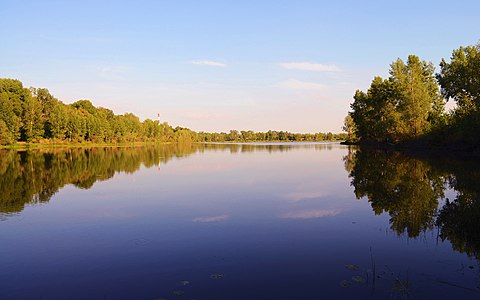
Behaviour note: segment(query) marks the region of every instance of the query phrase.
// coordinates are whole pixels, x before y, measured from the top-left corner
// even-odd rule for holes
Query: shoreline
[[[151,141],[143,142],[119,143],[91,143],[87,142],[81,143],[33,143],[19,142],[15,144],[5,145],[0,145],[0,150],[23,150],[46,149],[75,148],[89,148],[112,147],[138,147],[156,145],[188,144],[277,144],[300,143],[344,143],[341,141],[290,141],[280,140],[278,141],[234,141],[212,142],[187,141],[183,142],[155,142]]]
[[[394,143],[368,142],[344,142],[340,143],[344,145],[358,146],[358,147],[372,150],[395,151],[408,155],[423,158],[442,158],[465,159],[480,159],[480,147],[476,145],[462,142],[454,143],[434,144],[421,141],[404,142],[395,144]]]

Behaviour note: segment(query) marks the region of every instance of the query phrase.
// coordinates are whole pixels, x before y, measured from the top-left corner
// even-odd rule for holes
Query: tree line
[[[385,79],[378,76],[374,78],[367,92],[357,90],[353,97],[352,110],[345,119],[343,129],[347,132],[349,142],[398,143],[416,141],[432,144],[459,143],[471,145],[478,145],[480,141],[479,131],[480,127],[480,42],[479,44],[459,48],[453,51],[449,63],[443,58],[440,64],[440,72],[436,74],[433,64],[420,59],[417,55],[409,55],[406,62],[399,58],[390,65],[389,77]],[[454,101],[456,105],[452,111],[445,111],[445,101]]]
[[[321,133],[309,134],[292,133],[285,131],[274,131],[260,132],[231,130],[227,133],[218,133],[198,132],[178,126],[174,128],[166,122],[162,123],[149,119],[142,121],[135,115],[131,113],[116,115],[112,110],[102,107],[95,107],[90,100],[80,100],[70,104],[66,104],[55,98],[46,88],[25,88],[20,80],[10,79],[0,79],[0,145],[11,145],[19,142],[34,143],[80,143],[84,142],[103,143],[156,142],[241,142],[264,141],[304,141],[345,140],[346,134]]]

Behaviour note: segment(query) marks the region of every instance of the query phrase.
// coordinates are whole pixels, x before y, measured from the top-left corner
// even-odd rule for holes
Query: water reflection
[[[413,238],[417,237],[422,233],[437,227],[439,231],[439,237],[443,240],[449,240],[455,250],[479,258],[480,242],[480,226],[478,222],[480,218],[480,161],[476,160],[440,159],[422,159],[404,155],[391,151],[350,148],[344,159],[345,167],[351,179],[351,183],[355,189],[355,196],[360,199],[366,196],[376,216],[384,212],[389,213],[391,229],[400,235],[405,234]],[[445,199],[445,191],[449,189],[453,189],[456,193],[455,199]]]
[[[145,148],[101,148],[83,149],[79,148],[59,150],[50,149],[35,151],[8,151],[4,150],[0,152],[0,196],[0,212],[5,214],[23,211],[25,205],[46,202],[61,188],[69,183],[79,188],[90,189],[96,181],[108,180],[117,172],[132,173],[139,169],[142,164],[148,167],[156,166],[161,163],[165,163],[174,157],[180,157],[192,154],[196,150],[193,146],[171,145],[165,147]]]
[[[294,149],[305,148],[319,150],[332,150],[332,144],[316,144],[308,143],[296,145],[286,143],[284,144],[172,144],[153,147],[123,147],[52,149],[46,149],[30,151],[18,151],[0,150],[0,212],[0,220],[4,219],[6,215],[21,212],[27,204],[31,204],[48,202],[50,198],[64,186],[70,184],[83,189],[90,189],[95,182],[107,180],[113,177],[118,172],[134,173],[143,165],[148,168],[157,166],[160,171],[162,165],[175,158],[185,157],[197,152],[214,151],[221,151],[233,153],[272,152],[286,152]]]

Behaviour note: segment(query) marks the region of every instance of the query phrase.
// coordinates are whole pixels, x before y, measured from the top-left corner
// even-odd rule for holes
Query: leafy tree
[[[12,133],[9,129],[5,122],[1,119],[0,120],[0,145],[5,145],[12,144],[14,141],[14,137]]]
[[[350,114],[356,126],[358,137],[362,140],[367,140],[380,142],[386,141],[397,140],[398,126],[400,115],[397,110],[398,104],[398,98],[392,81],[388,79],[384,80],[380,77],[375,77],[372,82],[370,87],[367,92],[357,91],[354,96],[354,101],[351,106],[353,111]]]
[[[240,132],[232,129],[229,133],[198,133],[186,128],[178,127],[174,128],[167,123],[160,123],[147,119],[141,123],[139,118],[131,113],[116,116],[112,110],[101,107],[95,107],[90,100],[79,100],[69,105],[65,104],[54,97],[47,89],[41,88],[25,89],[20,81],[12,79],[0,79],[0,139],[0,144],[10,144],[20,141],[34,142],[38,141],[71,142],[93,142],[97,143],[110,142],[140,142],[144,141],[161,142],[181,142],[208,141],[216,142],[231,141],[319,141],[327,139],[340,140],[346,138],[341,134],[337,135],[330,133],[303,134],[280,131],[256,132],[249,130]]]
[[[23,103],[25,99],[28,95],[28,90],[25,89],[20,81],[12,79],[0,79],[0,120],[3,120],[7,127],[9,132],[12,134],[14,139],[16,140],[20,139],[20,131],[22,124]]]
[[[416,137],[426,132],[431,128],[428,119],[433,109],[438,110],[442,110],[442,105],[443,101],[439,93],[439,87],[434,75],[434,69],[433,64],[422,61],[415,55],[409,55],[406,65],[400,58],[391,65],[390,75],[395,87],[398,104],[398,109],[401,114],[402,128],[403,133],[410,137]]]
[[[34,142],[39,140],[43,138],[44,132],[44,119],[42,116],[42,106],[36,97],[32,97],[31,95],[27,95],[24,100],[23,105],[22,126],[21,131],[22,135],[22,139],[28,142]]]
[[[357,141],[357,137],[356,135],[357,129],[354,121],[350,113],[345,117],[344,122],[344,124],[342,128],[347,134],[347,141],[351,142],[355,142]]]
[[[375,77],[366,93],[357,90],[354,96],[354,101],[351,105],[352,110],[351,114],[358,138],[363,141],[388,142],[396,142],[418,137],[431,129],[432,124],[439,124],[443,114],[444,102],[439,92],[439,88],[434,76],[434,69],[432,64],[421,60],[416,56],[410,54],[406,64],[400,59],[391,64],[390,77],[384,80],[380,77]]]
[[[442,94],[448,99],[453,99],[458,106],[459,112],[466,112],[480,109],[480,42],[478,44],[457,49],[453,51],[450,62],[448,64],[443,58],[440,64],[441,70],[437,77],[440,84]]]
[[[64,140],[66,137],[67,127],[67,123],[68,119],[66,106],[62,103],[58,102],[54,106],[52,112],[51,110],[50,117],[48,123],[49,124],[48,128],[50,132],[51,138],[58,140]]]

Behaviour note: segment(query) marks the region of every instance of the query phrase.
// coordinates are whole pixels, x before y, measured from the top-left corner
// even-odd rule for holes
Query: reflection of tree
[[[161,163],[165,163],[175,157],[180,157],[188,155],[198,150],[198,146],[191,144],[176,144],[158,147],[120,148],[94,148],[90,149],[76,148],[64,150],[13,151],[0,151],[0,212],[5,213],[12,213],[22,211],[26,203],[38,203],[47,201],[62,187],[67,184],[72,184],[80,188],[90,189],[96,181],[106,180],[112,177],[117,172],[134,173],[143,163],[147,168]]]
[[[441,210],[437,219],[437,223],[440,228],[440,236],[443,240],[448,239],[451,243],[454,249],[460,252],[464,252],[471,256],[478,258],[480,258],[480,230],[479,226],[480,214],[480,201],[478,195],[474,198],[469,198],[470,195],[460,195],[452,202],[448,201]]]
[[[240,152],[244,153],[257,152],[285,152],[294,150],[298,150],[299,148],[308,149],[313,149],[318,151],[327,150],[332,150],[334,144],[330,143],[307,143],[303,144],[275,143],[234,143],[209,143],[207,144],[202,144],[203,147],[210,150],[229,151],[232,153],[236,153]]]
[[[480,227],[479,223],[480,217],[480,161],[475,161],[453,162],[439,162],[439,166],[450,171],[452,174],[449,179],[449,185],[458,192],[454,201],[447,201],[441,209],[436,222],[440,229],[440,236],[443,240],[448,239],[455,250],[466,253],[480,259]]]
[[[212,151],[227,151],[231,153],[248,153],[258,151],[274,152],[279,151],[289,151],[293,149],[293,145],[283,144],[212,144],[178,143],[158,146],[140,147],[110,147],[90,148],[46,149],[31,151],[14,151],[0,150],[0,213],[13,213],[23,211],[24,204],[46,202],[61,188],[68,183],[80,188],[87,189],[91,188],[96,181],[106,180],[112,177],[118,172],[132,173],[138,170],[142,164],[148,167],[166,163],[173,158],[185,157],[195,152]],[[312,148],[316,150],[329,150],[333,146],[326,144],[306,144],[300,147]]]
[[[444,159],[440,160],[431,158],[427,160],[409,157],[394,152],[361,149],[350,152],[345,158],[345,166],[351,177],[357,198],[367,197],[375,213],[389,212],[392,229],[400,234],[406,231],[410,237],[416,237],[423,231],[431,228],[434,224],[439,227],[441,240],[449,240],[455,250],[466,253],[471,256],[480,257],[480,227],[478,222],[480,218],[480,160]],[[453,201],[447,200],[442,207],[438,208],[438,199],[443,197],[446,183],[458,193]]]
[[[352,166],[350,173],[356,196],[359,199],[366,196],[371,204],[372,208],[377,215],[385,212],[389,212],[392,229],[401,234],[406,231],[410,237],[417,237],[421,232],[433,227],[438,204],[438,198],[443,196],[443,189],[442,178],[434,174],[429,164],[423,161],[402,156],[395,152],[373,151],[358,150],[351,158],[355,162],[347,162],[346,166]]]

